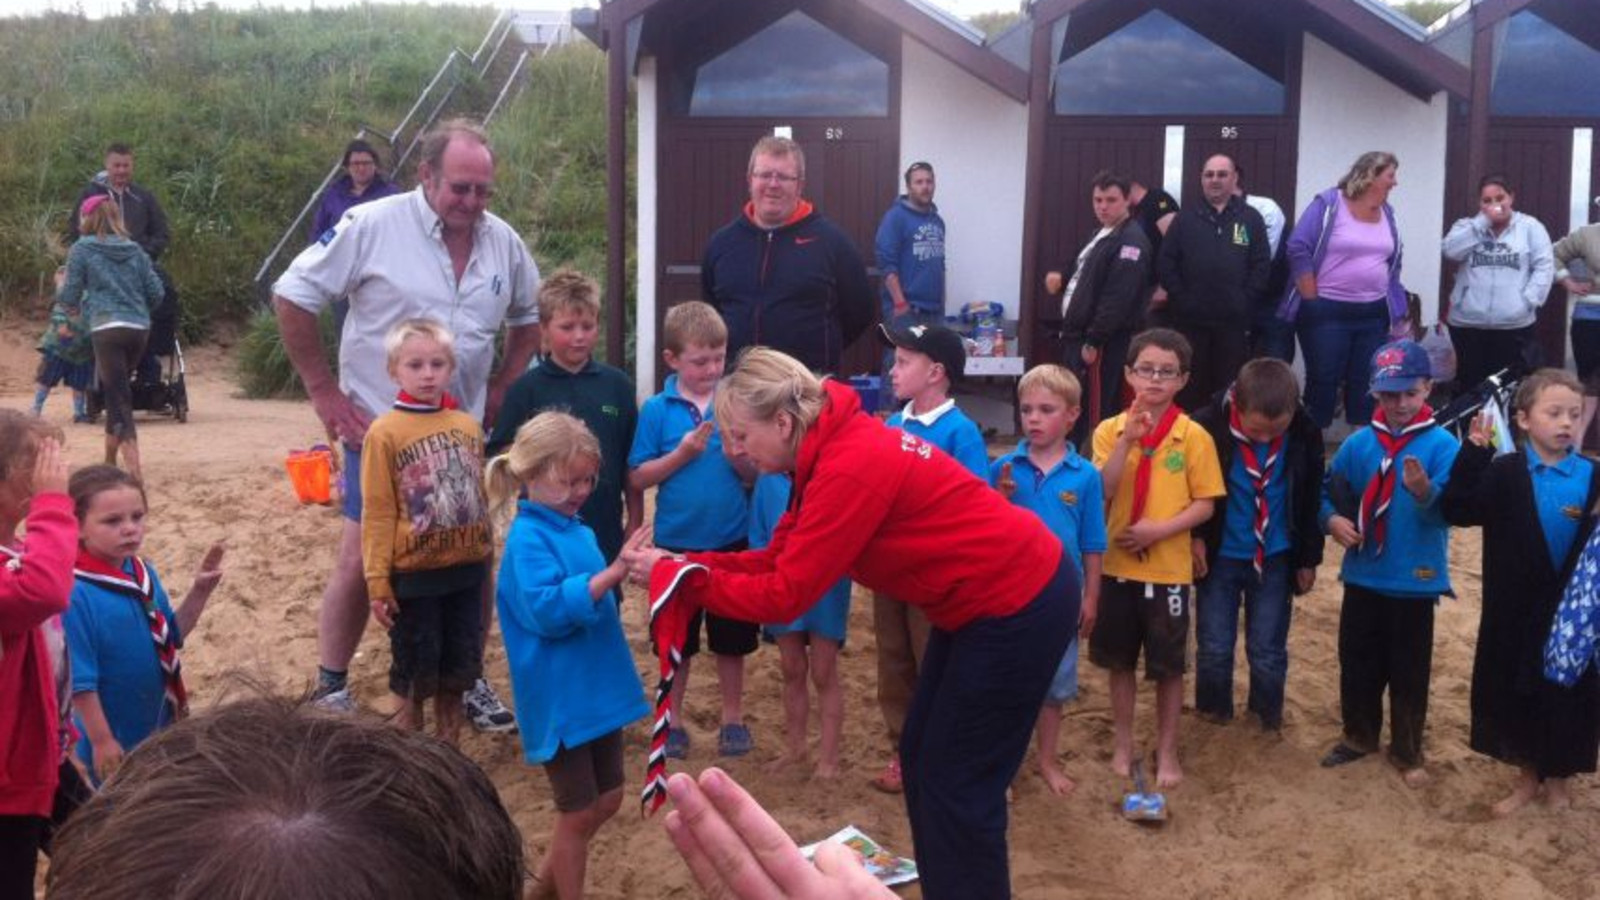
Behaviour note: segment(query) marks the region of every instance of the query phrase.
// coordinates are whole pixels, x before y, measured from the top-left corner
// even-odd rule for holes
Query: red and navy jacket
[[[694,596],[706,609],[732,619],[761,623],[783,623],[798,617],[843,576],[922,610],[934,627],[954,631],[979,618],[1011,615],[1030,603],[1051,579],[1062,559],[1062,544],[1031,511],[1015,506],[949,456],[908,433],[887,426],[861,410],[857,393],[844,384],[826,381],[827,404],[816,422],[805,432],[797,452],[790,508],[778,522],[768,547],[739,553],[690,553],[686,557],[711,569]]]
[[[728,356],[731,361],[745,346],[764,345],[793,356],[815,372],[838,372],[843,350],[874,322],[875,301],[861,254],[846,235],[803,200],[789,221],[774,229],[764,229],[752,221],[748,205],[745,212],[711,236],[703,261],[701,276],[704,297],[722,316],[729,330]]]

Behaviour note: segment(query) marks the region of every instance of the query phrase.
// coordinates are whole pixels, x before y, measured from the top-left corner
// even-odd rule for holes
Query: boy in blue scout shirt
[[[1370,385],[1378,404],[1370,425],[1357,431],[1338,449],[1328,471],[1321,512],[1325,531],[1346,549],[1340,573],[1345,585],[1339,632],[1340,684],[1343,738],[1322,760],[1323,767],[1341,766],[1378,750],[1385,688],[1390,700],[1390,757],[1410,787],[1419,787],[1429,780],[1423,765],[1422,742],[1430,680],[1435,606],[1441,594],[1452,593],[1447,569],[1448,527],[1438,502],[1461,444],[1435,421],[1426,400],[1433,384],[1427,352],[1416,342],[1401,340],[1381,346],[1372,359]]]
[[[1036,513],[1061,542],[1082,573],[1083,595],[1079,634],[1090,632],[1098,610],[1102,554],[1107,548],[1102,485],[1099,470],[1078,454],[1068,438],[1081,411],[1081,387],[1075,375],[1061,366],[1046,363],[1029,370],[1018,383],[1018,411],[1025,437],[1013,452],[996,459],[991,468],[991,482],[1007,499]],[[1040,710],[1036,727],[1039,774],[1055,794],[1066,797],[1076,785],[1063,771],[1057,758],[1063,705],[1077,696],[1078,637],[1074,637],[1066,650]]]
[[[697,300],[673,306],[666,314],[663,331],[663,359],[674,373],[667,378],[662,392],[644,402],[629,458],[629,489],[640,492],[657,485],[653,539],[658,546],[676,551],[737,551],[745,549],[749,522],[749,500],[745,481],[722,452],[721,438],[712,419],[713,394],[726,366],[727,327],[714,308]],[[721,695],[720,756],[743,756],[754,747],[742,714],[743,660],[759,646],[759,625],[703,613],[710,649],[716,659]],[[673,686],[672,708],[681,710],[692,658],[699,652],[701,613],[697,613],[685,642],[683,663]],[[666,752],[670,758],[685,759],[689,746],[689,734],[681,726],[669,730]]]
[[[519,427],[542,411],[557,410],[570,413],[581,420],[600,442],[602,454],[596,487],[579,512],[583,522],[593,530],[605,559],[614,559],[620,551],[624,535],[636,529],[644,518],[642,493],[627,486],[627,458],[634,436],[637,414],[633,380],[622,370],[593,360],[593,350],[598,335],[599,287],[595,281],[573,270],[564,268],[543,281],[538,294],[539,318],[547,348],[540,362],[519,377],[509,388],[488,441],[485,455],[492,458],[510,448]]]

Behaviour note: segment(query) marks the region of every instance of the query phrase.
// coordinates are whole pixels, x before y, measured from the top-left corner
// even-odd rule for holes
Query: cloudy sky
[[[134,6],[134,0],[0,0],[0,15],[21,15],[52,10],[74,12],[80,9],[91,17],[117,14]],[[562,9],[595,4],[584,0],[457,0],[427,0],[434,5],[461,5],[527,9]],[[363,0],[214,0],[219,7],[230,8],[280,7],[305,9],[309,6],[325,7],[350,5]],[[1017,0],[933,0],[938,4],[962,16],[968,16],[981,12],[1017,8]],[[171,9],[186,5],[203,5],[195,0],[162,0],[164,7]],[[374,3],[397,2],[402,0],[365,0]]]

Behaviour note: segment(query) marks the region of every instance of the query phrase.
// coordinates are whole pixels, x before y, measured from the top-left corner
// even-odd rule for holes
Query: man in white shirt
[[[1251,357],[1270,356],[1292,363],[1295,355],[1295,336],[1292,324],[1276,318],[1276,309],[1287,285],[1288,267],[1286,257],[1283,252],[1283,240],[1287,220],[1282,208],[1271,198],[1247,193],[1243,187],[1244,175],[1242,167],[1236,167],[1236,194],[1261,215],[1268,231],[1268,246],[1272,261],[1272,268],[1264,303],[1253,313],[1251,327]]]
[[[457,362],[451,390],[465,410],[491,424],[507,388],[525,368],[540,344],[536,297],[539,278],[536,266],[516,230],[484,208],[494,191],[495,161],[485,133],[473,123],[460,120],[444,123],[423,139],[418,189],[355,207],[296,258],[274,287],[274,303],[285,349],[328,433],[345,445],[345,519],[334,566],[319,613],[319,702],[333,709],[353,709],[345,675],[367,622],[368,604],[360,552],[359,446],[372,419],[390,407],[395,393],[387,372],[384,337],[395,322],[414,317],[434,318],[454,333]],[[340,296],[349,296],[350,310],[343,327],[337,381],[324,354],[316,324],[319,312]],[[482,680],[467,696],[470,717],[481,730],[511,730],[515,720]],[[507,326],[501,369],[491,378],[495,335]]]

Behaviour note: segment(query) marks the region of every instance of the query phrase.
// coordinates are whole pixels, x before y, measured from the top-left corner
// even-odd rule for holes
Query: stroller
[[[1513,444],[1509,426],[1509,411],[1522,375],[1510,368],[1503,368],[1470,389],[1460,393],[1435,415],[1438,424],[1465,440],[1473,419],[1480,412],[1490,408],[1492,418],[1499,417],[1494,440],[1502,452],[1510,451]]]
[[[152,311],[151,326],[144,353],[133,376],[131,388],[132,409],[175,418],[180,423],[186,422],[189,410],[185,380],[186,369],[177,332],[179,309],[176,290],[166,272],[158,265],[156,271],[166,290],[160,307]],[[97,384],[87,394],[87,412],[92,419],[98,418],[105,407],[102,394]]]

